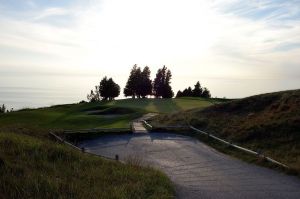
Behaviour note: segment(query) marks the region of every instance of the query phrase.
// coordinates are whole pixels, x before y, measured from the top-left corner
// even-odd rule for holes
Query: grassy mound
[[[183,123],[187,122],[201,129],[215,134],[223,138],[253,149],[258,150],[300,171],[300,90],[287,91],[260,95],[250,97],[212,106],[204,109],[196,109],[181,113],[158,117],[153,123],[174,124]]]
[[[17,198],[88,198],[170,198],[174,194],[168,178],[158,171],[148,168],[142,168],[138,166],[126,165],[81,153],[61,144],[58,144],[49,140],[21,134],[0,132],[0,198]]]
[[[194,98],[181,98],[179,99],[131,99],[119,100],[108,102],[89,103],[61,105],[44,108],[34,109],[28,109],[0,115],[0,128],[7,127],[7,126],[14,127],[18,126],[30,128],[34,127],[48,129],[73,129],[94,128],[98,127],[103,128],[129,128],[129,123],[133,120],[149,112],[165,113],[178,112],[176,111],[191,109],[197,107],[203,107],[211,106],[212,104],[220,102],[221,100]],[[115,117],[107,117],[111,115]]]
[[[0,115],[0,127],[9,126],[19,126],[31,128],[34,127],[48,129],[76,129],[93,128],[100,127],[125,128],[129,128],[129,122],[134,119],[141,116],[143,113],[140,111],[132,112],[126,115],[122,114],[112,118],[108,119],[103,115],[94,114],[90,114],[87,110],[92,110],[96,107],[101,106],[106,103],[88,103],[86,104],[80,104],[62,105],[45,108],[34,109],[30,109],[19,111],[14,112],[7,114]]]

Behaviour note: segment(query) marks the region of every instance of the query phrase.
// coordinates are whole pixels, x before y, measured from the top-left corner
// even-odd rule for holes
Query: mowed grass
[[[109,104],[114,106],[121,107],[125,107],[129,108],[140,109],[144,111],[144,112],[163,113],[172,113],[184,110],[187,110],[195,108],[204,108],[220,102],[227,101],[224,99],[215,99],[195,98],[188,97],[184,98],[164,99],[134,99],[136,100],[131,99],[119,100],[111,102]]]
[[[37,138],[31,136],[5,132],[0,132],[0,199],[21,199],[34,198],[38,199],[42,198],[46,199],[58,198],[88,199],[131,198],[173,198],[173,189],[169,180],[165,175],[158,171],[150,168],[143,168],[139,166],[122,164],[117,162],[107,160],[94,156],[88,155],[72,149],[65,145],[59,144],[47,139]]]
[[[92,103],[74,104],[62,105],[44,108],[34,109],[26,109],[6,114],[0,115],[0,127],[15,126],[13,127],[20,126],[30,128],[34,127],[38,128],[55,129],[72,129],[97,128],[129,128],[130,122],[148,112],[163,113],[171,113],[194,108],[203,108],[222,101],[221,99],[184,98],[178,99],[128,99],[106,102]],[[121,110],[117,108],[123,108]]]

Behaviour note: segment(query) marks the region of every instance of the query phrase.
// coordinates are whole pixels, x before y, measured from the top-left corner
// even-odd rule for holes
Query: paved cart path
[[[157,115],[156,113],[149,113],[144,115],[142,115],[144,116],[138,119],[133,121],[132,124],[132,132],[135,133],[149,133],[147,129],[145,127],[143,123],[143,120],[146,120]]]
[[[87,151],[109,157],[113,158],[117,153],[122,161],[131,156],[135,156],[142,159],[145,164],[149,164],[160,169],[167,174],[174,183],[176,188],[176,193],[178,198],[185,198],[240,199],[269,199],[281,199],[283,198],[300,199],[300,180],[296,177],[283,174],[269,169],[246,163],[218,152],[212,148],[204,144],[193,138],[179,135],[160,133],[149,133],[147,134],[135,134],[106,136],[91,140],[87,140],[80,144],[80,147],[85,147]]]
[[[136,122],[132,122],[132,129],[133,133],[148,133],[148,130],[144,127],[143,123],[139,121],[134,121]]]

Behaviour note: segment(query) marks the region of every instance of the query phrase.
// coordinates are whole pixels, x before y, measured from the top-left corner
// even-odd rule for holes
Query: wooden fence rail
[[[93,129],[88,129],[72,130],[64,130],[64,133],[75,133],[73,132],[80,133],[85,133],[94,132],[92,133],[101,132],[117,132],[130,131],[130,128],[91,128]]]
[[[57,135],[51,132],[49,134],[55,138],[57,140],[63,143],[68,145],[73,148],[82,152],[85,153],[96,156],[107,159],[108,160],[112,160],[117,161],[122,163],[126,163],[123,161],[119,160],[119,155],[117,154],[116,153],[115,158],[112,158],[96,154],[86,151],[84,148],[80,148],[69,142],[63,139]]]
[[[288,166],[280,162],[275,160],[270,157],[268,157],[261,153],[245,148],[232,143],[233,142],[229,142],[209,133],[205,132],[190,125],[191,126],[187,126],[190,129],[197,132],[208,136],[214,139],[227,145],[249,154],[257,156],[261,158],[263,158],[268,161],[272,163],[285,168],[289,168]],[[167,126],[163,127],[159,127],[162,128],[168,129],[173,128],[182,128],[186,126],[184,126]],[[144,124],[148,126],[151,130],[152,129],[154,128],[146,121],[144,121]]]
[[[272,163],[285,168],[289,168],[288,166],[282,163],[264,155],[264,154],[248,149],[231,143],[215,136],[200,130],[192,126],[190,126],[191,129],[197,132],[199,132],[203,134],[207,135],[212,138],[219,141],[224,143],[230,146],[245,152],[247,153],[261,157],[270,162],[272,162]]]

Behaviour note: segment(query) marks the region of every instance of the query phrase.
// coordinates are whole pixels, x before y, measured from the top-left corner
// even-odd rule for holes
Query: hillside
[[[221,99],[183,98],[181,99],[126,99],[107,102],[89,103],[73,104],[61,105],[36,109],[26,109],[6,114],[0,115],[0,128],[26,128],[61,129],[71,129],[94,128],[98,127],[105,128],[129,128],[129,124],[132,120],[141,116],[145,113],[151,112],[162,113],[170,113],[182,110],[186,110],[198,107],[202,108],[224,101]]]
[[[159,116],[151,122],[155,125],[165,125],[184,124],[188,123],[201,129],[237,143],[255,150],[259,150],[268,155],[275,158],[300,171],[300,90],[286,91],[253,96],[224,103],[215,105],[204,109],[196,109],[168,115]]]
[[[57,198],[72,198],[77,199],[96,198],[170,198],[173,194],[173,190],[170,182],[166,176],[160,172],[149,168],[142,168],[137,166],[127,165],[107,160],[94,156],[84,154],[69,147],[52,141],[47,137],[40,137],[30,136],[18,133],[4,132],[0,132],[0,199],[42,198],[46,199]]]
[[[49,135],[50,131],[60,132],[64,129],[78,129],[99,127],[104,128],[129,128],[129,122],[148,112],[169,113],[199,107],[206,107],[223,100],[201,99],[127,99],[107,102],[74,104],[62,105],[36,109],[27,109],[0,115],[0,198],[123,198],[170,198],[174,195],[171,183],[165,175],[151,168],[144,168],[134,165],[125,165],[82,153],[74,150],[65,145],[53,141]]]

